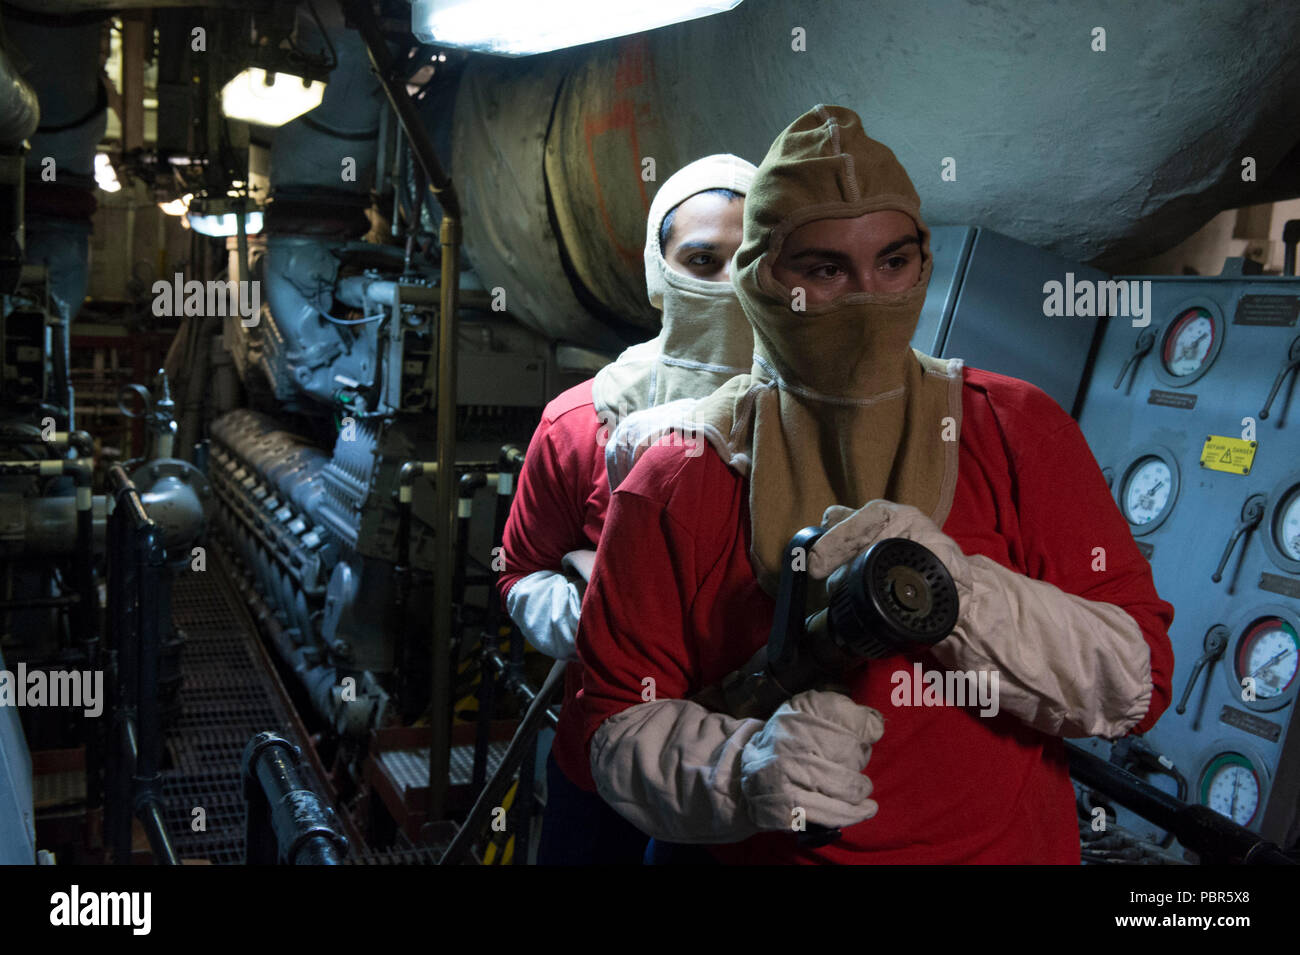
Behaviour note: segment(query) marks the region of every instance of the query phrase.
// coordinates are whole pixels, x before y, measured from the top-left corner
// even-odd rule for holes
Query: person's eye
[[[716,266],[716,261],[711,254],[701,252],[690,256],[687,261],[687,265],[694,268],[703,268]]]
[[[906,267],[910,261],[909,257],[904,255],[894,255],[886,259],[884,265],[885,270],[890,271],[899,271]]]
[[[815,266],[807,271],[809,277],[825,280],[829,280],[834,278],[841,274],[839,267],[830,263]]]

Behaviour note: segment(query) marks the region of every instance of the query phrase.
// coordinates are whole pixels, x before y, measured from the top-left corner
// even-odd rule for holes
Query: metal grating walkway
[[[273,675],[264,670],[257,639],[226,580],[217,547],[209,547],[209,570],[181,572],[173,590],[173,620],[187,637],[181,656],[180,716],[167,730],[165,743],[174,765],[163,773],[166,824],[182,859],[204,859],[216,864],[242,864],[244,857],[245,809],[239,763],[248,740],[259,731],[276,731],[298,746],[303,746],[277,693]],[[195,808],[204,809],[207,831],[194,831]]]
[[[241,760],[247,741],[258,732],[273,730],[301,748],[305,746],[275,685],[276,676],[266,670],[258,636],[225,572],[226,552],[215,546],[208,548],[208,571],[179,574],[173,590],[173,621],[187,636],[181,655],[180,715],[166,730],[165,741],[170,767],[162,773],[166,823],[179,857],[221,864],[243,864],[247,807],[242,793]],[[348,862],[359,865],[435,865],[451,839],[429,846],[415,846],[399,831],[396,844],[386,850],[352,844]],[[428,778],[428,748],[385,755],[398,761],[393,774],[421,787]],[[469,784],[472,773],[473,746],[456,746],[451,753],[451,784]],[[325,797],[326,790],[305,758],[300,766],[306,782]],[[495,770],[509,742],[492,742],[488,757],[488,772]],[[204,809],[206,831],[193,830],[196,807]]]

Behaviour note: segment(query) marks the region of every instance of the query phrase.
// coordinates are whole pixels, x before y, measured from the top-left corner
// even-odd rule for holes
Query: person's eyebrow
[[[704,240],[688,240],[681,243],[677,246],[677,251],[687,250],[688,251],[715,251],[719,248],[718,243]]]
[[[843,252],[832,249],[809,247],[790,255],[790,260],[802,260],[812,258],[826,258],[841,261],[847,260],[848,256]]]
[[[920,245],[920,240],[918,235],[912,235],[894,241],[885,246],[877,253],[877,257],[888,255],[910,244]]]

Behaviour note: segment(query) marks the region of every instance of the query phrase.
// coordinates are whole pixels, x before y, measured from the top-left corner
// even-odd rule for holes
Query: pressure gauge
[[[1225,668],[1233,697],[1233,704],[1255,710],[1277,710],[1293,702],[1300,687],[1300,617],[1289,607],[1267,604],[1255,606],[1238,618],[1232,629],[1236,636],[1231,648],[1231,666]]]
[[[1209,311],[1201,307],[1195,307],[1185,311],[1175,319],[1165,337],[1162,358],[1167,371],[1177,377],[1185,377],[1199,371],[1206,362],[1217,334],[1214,320]]]
[[[1139,454],[1125,470],[1119,484],[1118,500],[1121,512],[1130,525],[1133,534],[1139,536],[1150,532],[1159,526],[1171,512],[1176,499],[1179,485],[1177,466],[1172,455],[1162,448]]]
[[[1187,302],[1175,310],[1160,339],[1159,361],[1155,364],[1155,372],[1162,381],[1173,386],[1183,386],[1191,383],[1207,372],[1221,350],[1224,331],[1224,324],[1217,306],[1208,301]]]
[[[1249,826],[1258,813],[1261,802],[1262,788],[1260,776],[1249,758],[1235,752],[1224,752],[1212,759],[1203,772],[1200,783],[1200,802],[1241,826]]]
[[[1294,472],[1284,477],[1269,496],[1270,510],[1266,515],[1265,526],[1266,532],[1263,536],[1264,547],[1270,558],[1279,568],[1292,574],[1300,575],[1300,472]]]
[[[1269,616],[1256,621],[1240,638],[1236,658],[1238,683],[1248,679],[1254,681],[1255,695],[1261,699],[1273,699],[1286,692],[1294,680],[1300,663],[1300,638],[1293,627],[1283,619]]]
[[[1300,561],[1300,487],[1296,487],[1292,492],[1280,510],[1274,531],[1279,549],[1289,558]]]

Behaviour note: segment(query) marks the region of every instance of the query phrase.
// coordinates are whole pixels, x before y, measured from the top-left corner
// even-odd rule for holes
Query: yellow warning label
[[[1258,443],[1228,436],[1208,435],[1201,451],[1200,464],[1204,468],[1236,474],[1245,475],[1250,472]]]

